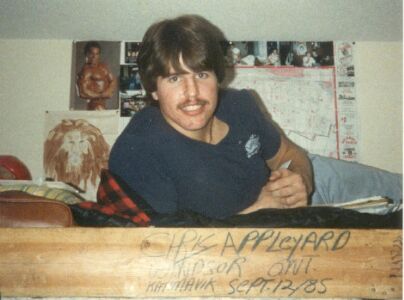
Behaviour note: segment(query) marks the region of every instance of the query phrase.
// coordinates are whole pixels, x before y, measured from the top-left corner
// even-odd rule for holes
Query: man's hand
[[[271,193],[271,192],[266,191],[265,186],[261,189],[261,191],[256,201],[251,205],[245,209],[239,212],[239,214],[247,214],[261,209],[272,208],[283,208],[282,198],[280,197],[274,197]]]
[[[275,202],[279,203],[279,208],[292,208],[296,207],[307,206],[308,202],[308,194],[302,176],[299,174],[291,171],[287,169],[280,169],[272,172],[268,182],[263,188],[263,191],[270,194],[274,199],[279,199]]]
[[[268,166],[272,171],[267,183],[263,186],[257,200],[250,206],[239,213],[242,214],[248,213],[266,208],[290,208],[307,206],[309,197],[313,189],[313,183],[312,168],[309,160],[306,154],[298,147],[281,134],[281,144],[277,154],[266,162]],[[287,161],[292,161],[288,169],[282,167]]]
[[[285,137],[281,135],[281,143],[280,148],[275,156],[269,160],[267,162],[268,167],[272,170],[271,175],[264,189],[274,197],[280,197],[282,200],[282,208],[290,208],[303,206],[307,206],[309,197],[313,190],[313,182],[312,167],[308,157],[305,152]],[[286,168],[283,168],[283,165],[290,160],[291,164]]]
[[[261,209],[270,208],[276,208],[280,209],[285,208],[290,208],[307,206],[308,202],[308,195],[306,187],[302,178],[298,173],[295,173],[287,169],[280,169],[272,172],[268,181],[261,191],[256,201],[249,207],[238,213],[241,214],[247,214]]]

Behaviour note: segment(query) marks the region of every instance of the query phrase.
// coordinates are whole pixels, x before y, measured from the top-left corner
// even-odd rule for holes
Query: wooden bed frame
[[[352,298],[402,298],[402,230],[298,229],[214,228],[0,228],[0,295],[6,297],[150,297],[247,297]]]

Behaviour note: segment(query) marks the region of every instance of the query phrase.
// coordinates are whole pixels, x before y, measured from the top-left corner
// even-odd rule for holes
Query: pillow
[[[25,183],[3,184],[2,185],[0,181],[0,192],[11,191],[21,191],[26,193],[32,195],[53,200],[57,200],[65,203],[66,204],[74,204],[82,202],[84,200],[78,193],[58,188],[54,188],[48,187],[44,185],[40,185]]]

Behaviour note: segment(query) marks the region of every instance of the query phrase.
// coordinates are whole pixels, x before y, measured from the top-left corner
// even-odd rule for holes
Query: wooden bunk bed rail
[[[278,297],[323,298],[347,297],[352,298],[402,298],[402,230],[299,229],[237,228],[74,228],[0,228],[0,292],[2,296],[58,297],[188,297],[192,296],[223,297]]]

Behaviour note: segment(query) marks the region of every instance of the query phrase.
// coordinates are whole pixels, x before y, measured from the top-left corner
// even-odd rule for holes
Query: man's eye
[[[179,80],[179,76],[175,75],[168,77],[168,82],[173,83],[178,82]]]
[[[197,74],[198,78],[204,79],[208,78],[209,74],[206,72],[200,72]]]

